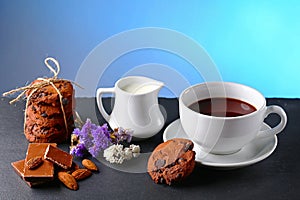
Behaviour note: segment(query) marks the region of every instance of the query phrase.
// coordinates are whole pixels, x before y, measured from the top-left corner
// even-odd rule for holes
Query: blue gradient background
[[[39,76],[51,76],[50,72],[43,64],[44,57],[52,56],[58,59],[62,67],[60,77],[73,80],[81,64],[90,51],[107,38],[126,30],[145,27],[161,27],[175,30],[184,34],[193,39],[203,46],[217,65],[223,80],[237,82],[249,85],[259,90],[267,97],[275,97],[300,98],[300,92],[300,11],[300,1],[295,0],[285,1],[263,1],[259,0],[247,1],[164,1],[160,0],[142,1],[105,1],[53,0],[49,1],[35,0],[24,1],[20,0],[0,0],[0,25],[1,29],[0,38],[0,71],[0,93],[23,85]],[[204,81],[190,64],[179,57],[170,53],[152,49],[147,49],[130,53],[121,57],[113,63],[107,71],[104,79],[99,82],[99,86],[105,87],[110,86],[125,73],[136,66],[151,63],[158,63],[169,66],[180,73],[192,84]],[[169,96],[168,91],[163,91],[160,96]]]

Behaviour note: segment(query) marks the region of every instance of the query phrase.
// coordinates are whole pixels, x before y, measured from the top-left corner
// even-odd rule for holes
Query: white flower
[[[133,158],[133,157],[136,158],[140,153],[140,149],[139,145],[130,145],[129,147],[123,148],[123,145],[119,144],[116,144],[112,145],[104,150],[104,154],[103,155],[108,162],[113,163],[122,164],[124,160],[129,160]]]
[[[109,161],[111,163],[117,163],[119,164],[123,163],[124,159],[123,145],[116,144],[118,145],[112,145],[106,149],[105,148],[103,156],[107,159],[105,160]]]
[[[141,146],[137,145],[132,144],[132,146],[131,144],[129,148],[131,149],[131,150],[134,158],[138,157],[140,153],[140,147]]]

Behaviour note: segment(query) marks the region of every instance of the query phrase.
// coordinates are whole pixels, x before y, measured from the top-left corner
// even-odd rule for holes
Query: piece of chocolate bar
[[[20,160],[18,161],[12,162],[11,164],[15,171],[21,178],[29,187],[33,187],[39,185],[40,185],[46,182],[46,181],[30,182],[24,180],[24,168],[25,160]]]
[[[53,145],[48,145],[48,146],[45,153],[44,158],[50,161],[51,161],[61,167],[65,169],[67,169],[71,168],[73,159],[73,156],[70,154],[56,147],[51,146]]]
[[[28,167],[24,167],[24,179],[25,181],[34,182],[52,180],[54,179],[54,166],[52,162],[47,160],[44,160],[44,161],[41,166],[40,166],[36,169],[29,169]],[[52,146],[56,147],[56,143],[29,143],[27,151],[27,153],[25,161],[26,162],[32,158],[33,158],[37,156],[41,156],[43,157],[47,148],[49,144]]]

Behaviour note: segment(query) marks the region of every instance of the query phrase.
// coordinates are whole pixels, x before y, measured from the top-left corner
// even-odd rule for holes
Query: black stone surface
[[[118,171],[108,167],[95,160],[101,172],[87,179],[79,182],[79,191],[71,191],[57,181],[54,181],[37,188],[31,188],[21,180],[13,170],[10,163],[19,160],[24,159],[28,143],[23,133],[23,118],[24,102],[20,102],[13,105],[9,105],[9,99],[5,98],[1,98],[0,103],[0,199],[104,199],[129,199],[133,200],[140,199],[299,199],[300,195],[300,109],[300,99],[267,99],[268,104],[276,104],[281,106],[286,110],[288,117],[288,124],[284,131],[278,135],[278,145],[274,153],[266,159],[254,165],[239,169],[231,170],[216,170],[197,165],[191,176],[181,183],[173,186],[157,185],[152,181],[147,173],[127,173]],[[145,141],[137,142],[141,145],[143,152],[151,152],[162,140],[162,132],[167,125],[178,118],[178,101],[175,99],[168,99],[160,98],[160,103],[167,113],[167,117],[165,126],[160,133]],[[95,100],[91,99],[78,99],[76,104],[80,107],[88,105],[90,108],[84,109],[87,113],[82,114],[88,116],[90,111],[94,109],[98,117],[99,123],[104,123],[97,110]],[[274,125],[278,120],[278,116],[270,116],[267,120],[268,123]],[[59,147],[67,151],[69,144],[60,144]],[[111,103],[110,99],[105,99],[105,103],[108,108]],[[80,159],[75,159],[75,162],[80,163]]]

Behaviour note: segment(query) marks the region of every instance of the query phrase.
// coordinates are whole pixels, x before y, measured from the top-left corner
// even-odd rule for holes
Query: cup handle
[[[115,89],[113,88],[98,88],[96,92],[96,97],[98,108],[104,119],[108,122],[110,118],[110,114],[109,116],[107,112],[106,112],[104,108],[102,99],[102,95],[106,93],[113,93],[113,94],[115,93]]]
[[[281,107],[274,105],[270,106],[268,106],[265,115],[265,119],[269,114],[273,113],[278,114],[280,116],[281,120],[279,124],[271,129],[266,130],[262,131],[259,131],[258,135],[256,136],[261,137],[268,137],[268,136],[277,134],[281,132],[285,127],[287,123],[287,116],[285,112]]]

